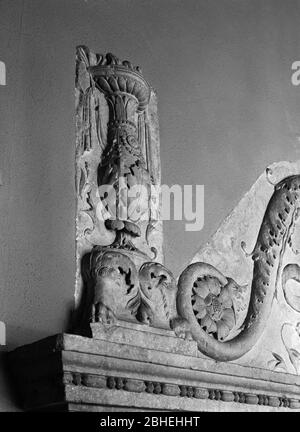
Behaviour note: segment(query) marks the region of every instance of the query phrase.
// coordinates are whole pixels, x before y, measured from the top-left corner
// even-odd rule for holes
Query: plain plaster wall
[[[300,115],[300,87],[291,86],[291,62],[300,59],[299,32],[300,0],[18,0],[1,0],[0,5],[0,59],[7,65],[7,85],[0,88],[1,99],[0,112],[0,165],[3,181],[0,191],[0,319],[7,324],[7,345],[4,351],[66,329],[69,312],[73,305],[75,264],[74,225],[75,202],[74,181],[74,75],[76,45],[83,44],[98,52],[111,52],[142,66],[145,76],[158,92],[161,136],[162,181],[167,184],[205,184],[205,227],[198,233],[185,232],[184,221],[166,222],[164,227],[166,265],[177,275],[201,244],[205,242],[266,166],[273,161],[299,159]],[[0,366],[0,410],[16,410],[7,386],[1,384],[6,375]]]

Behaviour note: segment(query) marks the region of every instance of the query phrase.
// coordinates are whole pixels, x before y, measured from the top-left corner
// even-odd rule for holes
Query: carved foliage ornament
[[[275,186],[275,190],[267,207],[254,250],[251,255],[254,265],[250,300],[246,317],[237,336],[230,339],[230,333],[235,324],[238,312],[235,301],[244,289],[209,264],[199,262],[189,265],[180,276],[177,288],[172,273],[161,264],[153,262],[145,262],[138,271],[135,265],[123,251],[102,250],[94,253],[92,265],[95,281],[94,315],[93,320],[106,320],[115,315],[120,319],[135,320],[162,328],[173,328],[180,337],[192,337],[197,341],[200,352],[219,360],[226,361],[241,357],[253,347],[262,333],[270,313],[273,299],[275,294],[279,267],[282,263],[282,257],[287,246],[291,245],[291,236],[299,211],[300,175],[286,178]],[[282,275],[286,278],[287,269]]]
[[[278,277],[281,273],[282,259],[287,247],[292,246],[291,236],[294,230],[295,223],[299,215],[300,176],[296,175],[284,179],[277,184],[267,207],[253,252],[251,254],[254,265],[250,300],[246,317],[238,335],[230,340],[221,342],[221,332],[217,332],[217,338],[210,337],[211,327],[214,326],[213,320],[205,320],[203,309],[196,304],[195,295],[202,289],[197,287],[199,280],[209,289],[212,285],[212,276],[215,283],[219,280],[220,286],[226,287],[226,281],[223,275],[211,266],[204,263],[195,263],[189,266],[181,275],[178,282],[178,294],[177,301],[178,313],[190,323],[192,335],[198,343],[199,349],[205,354],[219,360],[225,361],[237,359],[249,351],[261,336],[271,311],[272,302],[277,290]],[[233,323],[231,316],[228,312],[227,321],[227,328]],[[217,299],[217,308],[220,309],[221,301]],[[218,290],[213,288],[215,297]],[[221,289],[219,297],[223,298]],[[225,329],[224,337],[229,330]],[[229,307],[229,302],[225,305]],[[227,310],[223,306],[223,311]]]
[[[156,230],[159,224],[159,205],[154,204],[156,198],[152,193],[160,182],[160,165],[157,158],[152,158],[150,148],[157,154],[159,146],[157,129],[156,96],[142,75],[139,67],[134,67],[127,61],[122,62],[111,54],[101,55],[92,53],[87,47],[81,46],[77,48],[76,67],[76,115],[77,147],[76,154],[77,172],[76,181],[78,202],[77,209],[77,234],[78,258],[92,246],[110,244],[114,240],[114,247],[125,247],[129,250],[141,249],[150,259],[157,251],[161,255],[161,241]],[[156,240],[150,245],[155,236]],[[148,204],[152,199],[152,205]]]
[[[300,174],[283,179],[277,185],[266,209],[254,249],[251,254],[254,266],[249,305],[243,305],[244,288],[207,263],[194,263],[187,267],[180,276],[177,287],[172,273],[161,264],[152,261],[135,246],[133,238],[142,236],[140,217],[132,218],[128,209],[135,210],[141,215],[149,211],[149,201],[142,199],[122,204],[121,197],[116,195],[122,212],[106,220],[106,227],[115,233],[115,239],[110,246],[95,246],[90,255],[90,271],[94,291],[90,305],[92,321],[111,322],[114,318],[139,322],[158,327],[173,329],[181,337],[193,337],[197,342],[200,351],[213,358],[224,361],[237,359],[249,351],[258,340],[263,331],[270,313],[279,278],[282,272],[283,256],[287,247],[292,247],[291,238],[299,212]],[[129,189],[135,186],[150,186],[152,180],[137,139],[138,113],[143,112],[149,100],[149,86],[143,77],[139,68],[126,61],[122,62],[110,53],[105,56],[98,55],[89,70],[91,78],[98,89],[106,98],[109,108],[109,118],[107,128],[107,143],[98,167],[98,184],[110,184],[117,188],[121,179],[125,179],[125,188]],[[288,303],[299,310],[298,297],[284,288],[284,294]],[[283,278],[299,279],[298,268],[294,266],[284,269]],[[235,329],[239,313],[242,308],[248,308],[241,328]]]
[[[102,248],[102,250],[96,250],[91,253],[91,270],[94,282],[94,295],[92,301],[91,315],[90,318],[91,322],[100,322],[104,324],[112,324],[117,320],[121,320],[139,322],[161,328],[170,329],[172,320],[177,316],[176,307],[176,286],[175,281],[171,273],[161,264],[153,262],[145,262],[138,271],[134,263],[124,251],[117,251],[111,248]]]
[[[151,177],[146,165],[138,140],[138,114],[144,111],[149,102],[150,94],[150,87],[141,74],[140,67],[133,67],[131,63],[127,61],[122,62],[111,53],[104,56],[99,56],[97,64],[88,68],[97,88],[105,95],[109,108],[109,115],[107,145],[98,170],[98,185],[112,186],[118,193],[111,201],[109,196],[101,196],[101,200],[105,198],[107,211],[113,210],[117,212],[106,220],[106,228],[116,232],[116,245],[133,249],[132,237],[141,237],[140,219],[148,212],[150,207],[148,201],[150,194],[145,199],[142,194],[144,187],[150,191]],[[122,202],[122,194],[120,190],[128,192],[135,187],[135,195],[130,198],[130,194],[126,193],[126,202]]]

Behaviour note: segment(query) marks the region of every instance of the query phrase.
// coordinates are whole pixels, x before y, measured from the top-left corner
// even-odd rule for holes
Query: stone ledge
[[[97,340],[113,342],[120,344],[125,344],[131,346],[158,350],[156,351],[170,352],[184,355],[197,357],[198,353],[197,343],[193,340],[185,340],[177,338],[173,331],[151,327],[141,324],[122,321],[117,320],[116,323],[107,325],[96,323],[92,323],[90,324],[93,336],[93,340]]]
[[[162,351],[102,340],[97,340],[69,334],[60,334],[17,349],[9,354],[11,367],[24,408],[28,410],[41,410],[46,409],[76,411],[105,411],[105,407],[110,410],[162,410],[209,411],[273,411],[300,410],[300,377],[227,363],[219,363],[209,359]]]

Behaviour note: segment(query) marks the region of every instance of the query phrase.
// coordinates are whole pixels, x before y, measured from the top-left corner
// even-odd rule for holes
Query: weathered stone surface
[[[173,332],[140,324],[119,321],[112,324],[91,323],[91,327],[94,340],[108,341],[132,346],[145,348],[159,351],[176,353],[188,356],[197,357],[198,351],[196,342],[192,340],[184,340],[177,337]]]
[[[219,363],[207,358],[194,357],[102,340],[96,340],[73,335],[61,334],[20,348],[11,353],[9,359],[25,409],[42,410],[46,409],[78,411],[129,410],[242,411],[263,411],[299,409],[300,391],[300,378],[290,374],[279,373],[227,363]]]
[[[287,177],[300,174],[300,162],[281,162],[273,164],[262,174],[249,191],[241,200],[237,206],[225,220],[209,242],[199,250],[193,258],[192,263],[200,261],[212,265],[225,276],[233,279],[240,287],[233,299],[233,306],[236,312],[236,323],[225,340],[232,340],[239,332],[245,318],[249,304],[253,274],[253,260],[244,251],[252,252],[270,199],[274,191],[274,185]],[[263,333],[256,345],[247,354],[235,361],[240,364],[296,374],[300,374],[300,339],[299,335],[300,323],[299,307],[297,294],[299,275],[299,258],[297,250],[300,245],[300,236],[299,223],[296,216],[295,226],[290,234],[290,238],[286,239],[287,245],[282,248],[278,269],[272,281],[272,289],[275,288],[275,296],[272,302],[270,316],[265,320]],[[272,242],[270,232],[269,239],[263,240]],[[263,266],[263,259],[259,258]]]

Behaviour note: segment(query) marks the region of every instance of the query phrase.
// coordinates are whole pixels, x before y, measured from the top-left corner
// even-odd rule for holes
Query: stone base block
[[[93,338],[96,340],[110,341],[111,342],[144,348],[153,349],[155,350],[180,354],[188,356],[197,356],[198,352],[197,343],[193,340],[186,340],[178,338],[173,331],[151,327],[146,325],[117,320],[114,324],[108,324],[94,323],[90,324]]]
[[[163,411],[279,411],[300,410],[300,377],[293,375],[253,368],[230,363],[222,363],[200,356],[192,348],[193,342],[178,340],[178,347],[174,341],[174,336],[166,332],[143,330],[134,340],[128,335],[132,329],[127,329],[127,336],[121,336],[122,330],[118,329],[108,337],[104,330],[94,327],[94,339],[68,334],[59,334],[17,349],[9,354],[9,362],[22,405],[25,410],[36,411]],[[147,338],[152,344],[150,348],[146,346]],[[154,345],[155,333],[158,343]]]

